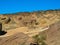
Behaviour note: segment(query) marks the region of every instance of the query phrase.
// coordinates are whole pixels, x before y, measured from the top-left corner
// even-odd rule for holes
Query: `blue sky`
[[[60,0],[0,0],[0,14],[9,13],[21,12],[25,12],[28,11],[29,12],[34,11],[43,10],[56,9],[60,9]]]

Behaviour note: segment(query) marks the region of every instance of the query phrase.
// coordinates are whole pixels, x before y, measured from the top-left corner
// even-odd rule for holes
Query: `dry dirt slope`
[[[47,40],[49,44],[50,45],[60,45],[60,22],[56,23],[52,25],[51,26],[51,27],[48,32],[47,35],[48,33],[48,40]]]
[[[59,28],[60,28],[60,22],[59,21],[60,21],[60,10],[49,10],[49,11],[42,11],[42,12],[31,12],[31,13],[17,13],[17,14],[5,14],[5,15],[0,15],[0,22],[2,22],[3,23],[3,30],[9,31],[8,30],[13,30],[14,31],[14,29],[19,28],[19,27],[28,27],[29,29],[32,30],[32,29],[41,28],[43,27],[43,28],[47,26],[50,26],[50,28],[49,29],[43,32],[44,35],[44,32],[47,32],[45,33],[47,35],[47,41],[46,41],[48,45],[60,45],[60,39],[59,38],[60,38],[60,31],[59,31]],[[23,36],[21,36],[21,32],[20,33],[17,32],[17,33],[14,34],[15,34],[7,37],[2,37],[0,38],[1,42],[0,42],[0,45],[9,45],[10,44],[10,45],[18,45],[20,43],[20,45],[22,44],[22,43],[26,38],[28,38],[27,40],[29,40],[29,38],[28,37],[30,36],[26,36],[26,37],[24,37],[26,35],[22,34]],[[26,42],[29,42],[29,44],[28,43],[26,45],[29,45],[30,44],[30,41],[26,41]],[[15,36],[17,36],[17,38],[15,39]],[[19,38],[22,37],[23,39]],[[6,40],[9,40],[6,42]],[[20,31],[22,31],[21,29]],[[13,41],[11,42],[11,40]],[[23,41],[21,41],[22,39]],[[12,42],[14,42],[12,43]],[[58,22],[58,23],[57,22]],[[24,31],[23,31],[24,32]],[[8,33],[8,32],[7,32]],[[24,38],[23,37],[24,37]],[[10,41],[10,42],[9,41]],[[11,42],[11,43],[10,42]],[[52,42],[52,43],[51,43]]]
[[[60,21],[56,23],[55,23],[49,26],[51,27],[47,30],[42,32],[42,34],[46,34],[47,36],[46,41],[48,45],[60,45]]]
[[[6,37],[0,37],[0,45],[19,45],[23,44],[26,45],[30,45],[30,44],[32,41],[30,37],[22,33],[14,33],[16,34]],[[47,30],[42,32],[40,33],[43,34],[47,35],[46,42],[48,45],[60,45],[60,21],[55,23],[49,26],[51,27]],[[27,42],[27,40],[28,40],[28,41]],[[25,43],[24,44],[24,42],[25,42]]]
[[[23,33],[16,33],[15,35],[4,37],[0,37],[0,45],[30,45],[30,44],[32,41],[30,37]]]

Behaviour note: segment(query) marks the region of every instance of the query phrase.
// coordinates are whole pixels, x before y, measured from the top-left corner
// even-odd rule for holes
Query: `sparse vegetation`
[[[31,34],[36,36],[33,36],[34,42],[31,45],[47,45],[48,43],[46,44],[47,41],[45,42],[46,39],[46,36],[45,33],[44,34],[38,34],[38,35],[35,35],[36,34],[40,32],[40,27],[45,28],[46,26],[49,26],[57,22],[60,21],[60,10],[47,10],[47,11],[38,11],[38,12],[36,11],[36,12],[31,12],[29,13],[29,12],[26,12],[25,13],[23,12],[21,13],[20,11],[19,13],[14,13],[14,14],[5,14],[5,15],[0,15],[0,22],[2,22],[3,23],[3,29],[6,30],[8,32],[6,35],[10,35],[11,34],[12,37],[10,38],[10,36],[8,36],[9,37],[9,40],[8,40],[8,38],[4,38],[4,39],[8,40],[7,42],[3,40],[0,43],[4,41],[5,42],[5,45],[8,43],[8,45],[11,43],[13,43],[16,44],[16,42],[19,43],[20,42],[21,45],[26,45],[24,43],[22,43],[23,41],[25,42],[28,42],[28,41],[24,41],[25,39],[28,40],[28,39],[26,39],[28,36],[31,36]],[[48,33],[47,32],[48,36],[50,35],[50,37],[48,38],[49,40],[48,41],[50,41],[50,37],[51,37],[52,41],[54,37],[56,39],[55,37],[58,37],[56,41],[58,42],[57,40],[59,40],[60,37],[59,37],[60,32],[58,30],[60,30],[60,28],[57,29],[57,27],[60,27],[55,25],[55,26],[52,26],[52,29],[50,30],[50,28],[49,28],[49,31],[47,31]],[[25,36],[26,35],[20,36],[20,34],[17,35],[14,34],[19,32],[20,33],[20,32],[23,32],[24,34],[27,34],[28,36],[23,38],[23,36]],[[52,33],[53,34],[52,36],[50,34]],[[58,25],[60,24],[60,22],[59,22],[59,24],[57,24]],[[21,41],[21,39],[23,40]],[[11,40],[13,41],[11,42]],[[15,36],[12,35],[15,35]],[[2,17],[4,17],[2,18]],[[30,28],[28,29],[28,28]],[[56,28],[56,30],[55,29]],[[27,29],[25,30],[25,29]],[[32,30],[34,30],[32,31]],[[15,37],[16,36],[16,38]],[[17,37],[17,36],[19,36]],[[10,39],[12,39],[10,40]],[[13,40],[13,39],[15,39]],[[8,42],[9,41],[9,43]],[[27,27],[27,28],[26,28]],[[31,29],[32,28],[32,29]],[[37,28],[37,29],[36,28]],[[36,30],[35,30],[36,29]],[[39,30],[39,31],[38,31]],[[3,31],[4,32],[4,31]],[[54,32],[55,31],[55,32]],[[22,38],[21,37],[22,37]],[[1,38],[2,39],[2,38]],[[17,39],[18,39],[18,40]],[[24,39],[24,40],[23,39]],[[17,40],[17,41],[16,41]],[[55,41],[55,40],[54,40]],[[29,43],[30,44],[30,43]],[[50,43],[49,43],[50,44]],[[3,45],[3,44],[2,45]],[[11,45],[12,45],[12,44]]]
[[[9,18],[8,19],[7,18],[5,22],[6,24],[10,22],[12,20]]]
[[[37,43],[39,45],[48,45],[45,43],[46,37],[45,35],[39,35],[41,34],[33,36],[35,43]]]
[[[60,9],[58,10],[48,10],[44,11],[46,10],[42,11],[44,10],[40,11],[30,12],[21,12],[10,14],[4,14],[0,16],[0,22],[4,23],[4,25],[7,24],[5,25],[15,24],[22,27],[23,26],[24,27],[33,28],[34,29],[38,27],[39,25],[41,27],[49,25],[55,22],[57,21],[55,20],[60,20],[60,12],[59,14],[60,10]],[[55,14],[55,12],[56,12],[56,13]],[[4,16],[4,17],[3,18],[3,16]],[[2,19],[1,20],[1,18],[2,18]]]

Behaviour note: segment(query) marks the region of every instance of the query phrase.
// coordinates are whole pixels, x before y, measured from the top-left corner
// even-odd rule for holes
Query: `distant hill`
[[[4,14],[0,15],[0,23],[1,21],[3,25],[3,29],[7,30],[12,29],[19,27],[26,27],[33,28],[44,27],[52,24],[58,21],[60,21],[60,10],[45,10],[47,11],[42,11],[28,12],[22,12],[10,14]]]

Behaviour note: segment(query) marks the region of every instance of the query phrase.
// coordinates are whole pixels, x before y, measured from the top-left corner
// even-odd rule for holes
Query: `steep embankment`
[[[47,30],[47,41],[48,45],[60,45],[60,21],[56,23],[55,23],[50,26],[49,30]]]
[[[60,21],[55,23],[49,26],[51,27],[49,29],[42,32],[40,33],[47,36],[46,39],[46,41],[47,45],[60,45]]]

